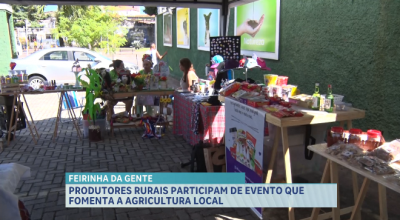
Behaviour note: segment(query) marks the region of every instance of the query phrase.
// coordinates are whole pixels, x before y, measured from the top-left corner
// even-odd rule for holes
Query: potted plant
[[[93,120],[93,124],[88,127],[89,140],[93,142],[100,141],[101,139],[101,130],[99,125],[96,125],[96,119],[99,118],[102,111],[99,103],[95,103],[96,98],[99,98],[101,94],[102,83],[103,79],[96,70],[91,69],[89,65],[89,67],[83,70],[86,72],[85,76],[89,79],[89,83],[81,79],[81,76],[78,77],[80,82],[86,90],[86,101],[84,109],[82,113],[85,121],[85,116],[88,121]]]
[[[136,89],[141,90],[142,90],[146,83],[146,76],[144,75],[138,74],[134,74],[136,75],[132,75],[133,81],[136,86]]]

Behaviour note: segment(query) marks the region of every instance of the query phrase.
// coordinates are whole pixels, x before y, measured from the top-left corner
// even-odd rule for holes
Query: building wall
[[[13,51],[17,51],[16,50],[15,45],[15,39],[13,31],[10,31],[12,35],[10,39],[10,34],[8,21],[10,18],[12,22],[12,16],[10,17],[8,12],[5,10],[0,10],[0,49],[1,47],[0,54],[0,75],[3,75],[8,74],[10,61],[13,57]],[[14,56],[16,56],[16,53],[14,52]]]
[[[352,103],[355,107],[366,110],[366,118],[361,120],[355,120],[352,126],[364,129],[377,129],[383,131],[385,138],[391,140],[399,137],[400,131],[400,100],[399,96],[400,70],[400,0],[372,1],[358,0],[348,1],[334,0],[328,1],[286,0],[281,2],[280,34],[279,61],[266,60],[267,65],[273,69],[270,73],[289,76],[289,83],[299,86],[302,93],[312,94],[316,82],[320,83],[322,93],[326,93],[327,85],[332,84],[334,93],[344,95],[344,100]],[[168,49],[169,61],[174,70],[174,76],[181,76],[177,71],[178,58],[188,57],[194,62],[200,76],[204,75],[203,65],[209,61],[209,53],[196,50],[196,24],[197,10],[191,9],[191,50],[176,49],[176,40],[175,16],[173,16],[173,38],[174,42],[172,48],[162,47],[162,16],[157,17],[157,32],[158,48],[161,53]],[[251,78],[261,80],[265,72],[253,70],[248,74]],[[229,35],[233,35],[234,11],[231,11]]]

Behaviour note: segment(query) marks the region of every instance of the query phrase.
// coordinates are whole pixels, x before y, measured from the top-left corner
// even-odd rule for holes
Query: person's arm
[[[167,51],[161,56],[157,50],[156,54],[158,59],[162,60],[163,58],[167,53]]]
[[[189,87],[188,89],[189,91],[192,85],[192,80],[198,80],[198,78],[196,74],[192,71],[189,71],[188,75],[187,79],[188,77],[188,83]]]

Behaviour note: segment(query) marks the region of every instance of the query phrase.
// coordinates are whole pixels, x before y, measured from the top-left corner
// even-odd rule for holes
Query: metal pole
[[[25,20],[25,31],[26,37],[25,35],[26,39],[26,51],[28,52],[26,52],[28,57],[29,53],[28,41],[27,26],[27,20]]]

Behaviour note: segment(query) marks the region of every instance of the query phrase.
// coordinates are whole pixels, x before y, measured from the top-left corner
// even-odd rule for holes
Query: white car
[[[61,47],[57,48],[43,49],[36,52],[25,58],[19,59],[12,59],[10,65],[11,69],[16,71],[25,70],[28,75],[30,86],[35,89],[39,88],[46,81],[55,80],[58,85],[66,83],[75,84],[75,74],[71,71],[75,61],[78,59],[79,63],[82,68],[86,68],[90,64],[92,68],[110,68],[110,64],[112,64],[112,60],[98,53],[85,48],[69,47]],[[137,65],[124,61],[125,67],[131,70],[131,72],[136,73],[138,69]]]

